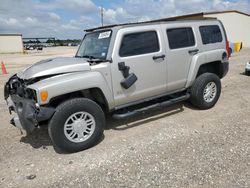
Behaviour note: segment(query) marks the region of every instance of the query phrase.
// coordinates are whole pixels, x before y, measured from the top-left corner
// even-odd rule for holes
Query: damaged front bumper
[[[34,102],[34,101],[29,99],[25,99],[16,95],[11,95],[10,99],[7,100],[8,105],[11,115],[14,111],[14,116],[11,120],[10,123],[16,127],[24,130],[28,133],[31,133],[35,128],[39,126],[39,122],[45,121],[50,119],[53,115],[55,111],[55,109],[51,107],[41,107]]]
[[[41,106],[33,99],[28,98],[24,96],[22,96],[24,92],[26,87],[21,83],[16,76],[14,76],[6,83],[4,91],[5,99],[6,99],[10,114],[13,114],[14,116],[10,121],[11,124],[20,129],[24,129],[27,133],[31,133],[35,128],[39,126],[39,123],[50,119],[53,115],[55,111],[56,110],[52,107]]]

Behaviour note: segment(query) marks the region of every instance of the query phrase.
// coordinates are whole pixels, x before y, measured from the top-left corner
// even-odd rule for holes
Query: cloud
[[[77,11],[83,14],[87,14],[93,12],[98,11],[98,9],[96,5],[90,0],[55,0],[54,4],[55,8],[59,8],[73,11]]]
[[[250,12],[250,2],[246,0],[233,1],[219,0],[213,0],[209,1],[205,0],[191,0],[187,1],[171,0],[148,0],[143,2],[143,3],[139,0],[126,0],[122,5],[118,6],[113,10],[116,13],[112,13],[112,19],[109,19],[110,15],[107,14],[107,18],[109,21],[118,22],[125,20],[127,20],[135,22],[143,20],[155,19],[187,14],[199,12],[220,10],[237,9],[243,11]],[[123,13],[118,14],[122,6]],[[112,12],[111,9],[106,13]]]
[[[21,33],[26,37],[46,37],[69,38],[82,38],[84,29],[100,26],[100,6],[99,1],[83,0],[21,0],[1,0],[0,11],[0,32]],[[137,22],[168,17],[173,16],[199,12],[226,10],[230,10],[234,9],[250,13],[250,4],[249,0],[213,0],[209,1],[205,0],[191,0],[187,1],[173,0],[147,0],[143,1],[139,0],[124,0],[122,1],[104,1],[111,3],[108,5],[104,4],[104,24],[112,24],[132,22]]]
[[[62,27],[63,29],[74,30],[79,30],[80,28],[78,25],[78,24],[76,20],[70,20],[70,22],[66,24],[63,24]]]
[[[13,18],[8,18],[10,19],[5,20],[6,24],[9,25],[18,25],[19,23],[17,19]]]
[[[51,19],[56,20],[60,20],[61,19],[59,15],[53,12],[49,12],[48,15],[49,15]]]

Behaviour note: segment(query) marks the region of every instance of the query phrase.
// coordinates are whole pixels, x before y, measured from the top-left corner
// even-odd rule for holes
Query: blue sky
[[[62,39],[75,39],[82,38],[84,34],[83,30],[92,27],[100,26],[100,7],[104,6],[104,25],[128,22],[146,21],[151,19],[155,19],[186,14],[192,13],[223,10],[230,10],[234,9],[242,12],[250,13],[250,0],[190,0],[186,1],[176,0],[1,0],[0,7],[0,33],[22,33],[24,37],[54,37]]]

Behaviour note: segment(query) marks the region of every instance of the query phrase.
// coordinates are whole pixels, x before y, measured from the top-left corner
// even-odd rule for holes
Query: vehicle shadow
[[[39,129],[35,129],[32,133],[24,136],[20,139],[20,142],[28,144],[30,144],[33,148],[38,149],[40,148],[47,149],[47,146],[51,146],[52,144],[52,142],[48,134],[48,131],[47,126],[43,126],[45,127],[40,127]]]
[[[184,105],[183,103],[179,103],[168,107],[150,111],[146,113],[138,115],[132,118],[121,120],[117,120],[111,117],[113,116],[109,115],[108,114],[106,126],[105,130],[110,130],[110,129],[114,130],[121,131],[145,124],[156,120],[159,119],[167,117],[184,111]]]
[[[184,106],[189,109],[196,111],[200,111],[202,110],[198,108],[193,105],[189,102],[187,102],[187,101],[183,103]]]
[[[240,75],[247,76],[249,77],[250,76],[246,74],[245,71],[241,73],[240,74]]]
[[[181,112],[184,111],[183,105],[184,106],[186,106],[182,103],[179,103],[167,108],[164,108],[156,110],[151,111],[134,117],[135,118],[131,118],[124,120],[116,120],[110,115],[107,116],[106,125],[105,130],[107,131],[112,129],[113,130],[121,131],[132,128],[137,126],[141,126],[146,123],[154,121],[158,119],[170,116]],[[34,130],[31,134],[24,136],[20,139],[20,142],[31,145],[34,149],[39,149],[41,148],[47,150],[47,146],[51,146],[53,145],[48,133],[48,129],[46,124],[44,126]],[[62,151],[56,147],[54,147],[54,150],[59,154],[69,154]],[[100,143],[104,140],[105,136],[103,134],[103,136],[100,140],[96,145]]]
[[[38,149],[42,148],[42,149],[46,150],[49,148],[46,146],[53,146],[54,149],[56,153],[61,154],[71,154],[63,151],[62,151],[58,148],[54,146],[50,138],[48,133],[48,129],[47,126],[43,126],[45,127],[40,127],[39,129],[35,129],[31,134],[24,136],[20,139],[20,142],[31,145],[34,149]],[[98,141],[96,145],[103,141],[105,136],[103,135],[101,139]]]

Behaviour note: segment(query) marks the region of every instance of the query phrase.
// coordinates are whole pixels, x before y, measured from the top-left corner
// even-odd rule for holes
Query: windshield
[[[95,32],[87,34],[86,34],[76,55],[76,57],[82,57],[98,59],[106,59],[108,51],[111,38],[111,34],[112,34],[111,30],[106,31]]]

